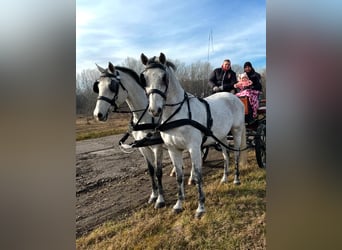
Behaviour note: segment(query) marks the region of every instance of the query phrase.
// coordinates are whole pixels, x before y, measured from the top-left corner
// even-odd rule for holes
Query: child
[[[239,74],[239,82],[237,82],[234,86],[238,91],[238,93],[236,95],[240,97],[245,96],[247,96],[249,100],[249,102],[253,110],[253,118],[256,118],[257,116],[257,112],[259,105],[258,99],[259,93],[259,92],[260,91],[251,89],[251,86],[253,83],[248,77],[246,73],[241,73],[243,74]]]
[[[252,81],[250,80],[249,79],[246,73],[241,73],[243,74],[239,74],[239,82],[238,82],[235,84],[234,85],[235,88],[239,90],[237,91],[240,92],[245,89],[251,85],[252,85]]]

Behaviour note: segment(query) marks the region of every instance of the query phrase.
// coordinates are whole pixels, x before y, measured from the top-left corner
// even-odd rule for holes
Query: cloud
[[[160,0],[153,0],[140,2],[119,0],[117,1],[102,1],[95,3],[77,1],[76,63],[77,71],[94,66],[94,62],[103,63],[110,61],[114,63],[121,63],[128,57],[138,58],[142,52],[149,56],[158,55],[163,52],[171,59],[177,59],[188,64],[201,60],[206,61],[208,57],[208,41],[210,29],[213,31],[213,43],[214,51],[210,51],[211,65],[220,65],[223,59],[229,57],[238,64],[244,60],[263,57],[266,61],[266,36],[265,5],[259,6],[244,4],[243,9],[238,1],[226,1],[220,2],[204,1],[200,3],[193,1],[184,1],[176,0],[170,3]],[[241,13],[249,13],[244,18]]]

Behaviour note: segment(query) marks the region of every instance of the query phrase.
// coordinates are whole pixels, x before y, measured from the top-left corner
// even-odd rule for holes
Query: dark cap
[[[252,68],[252,66],[251,62],[248,61],[244,63],[244,68],[248,66]]]

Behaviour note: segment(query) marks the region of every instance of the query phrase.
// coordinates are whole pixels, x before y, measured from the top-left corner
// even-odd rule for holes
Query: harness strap
[[[211,131],[212,126],[213,122],[213,119],[212,119],[210,107],[207,101],[201,98],[198,98],[198,100],[204,104],[206,108],[207,114],[207,128]],[[206,135],[205,135],[202,140],[202,146],[206,141],[208,136]],[[211,133],[212,135],[212,132]]]
[[[189,120],[192,120],[192,115],[190,107],[190,101],[189,103],[190,98],[188,98],[188,96],[186,92],[185,91],[186,98],[188,109],[188,116]]]
[[[170,117],[162,124],[160,125],[162,125],[166,123],[179,112],[182,107],[184,103],[188,98],[188,96],[186,92],[184,92],[184,98],[182,102],[181,101],[180,105]]]
[[[149,130],[152,130],[156,128],[158,124],[154,123],[147,123],[145,124],[135,124],[133,127],[133,131]]]
[[[207,113],[207,127],[204,126],[196,121],[192,120],[192,115],[190,105],[190,99],[187,93],[185,91],[184,93],[184,98],[180,105],[175,111],[164,123],[157,127],[160,131],[164,131],[170,129],[185,125],[190,125],[198,129],[202,132],[204,133],[204,137],[202,139],[202,145],[204,144],[207,139],[208,136],[212,136],[213,135],[211,129],[213,122],[212,118],[209,104],[204,99],[200,98],[197,99],[202,102],[205,105]],[[177,114],[182,107],[185,101],[187,102],[188,112],[188,119],[182,119],[170,122],[169,121],[173,116]]]
[[[159,144],[163,144],[164,142],[160,136],[160,134],[156,134],[148,133],[145,137],[139,140],[137,140],[127,145],[132,148],[138,147],[142,147],[154,145]],[[131,134],[127,132],[127,133],[120,139],[119,144],[121,147],[127,139],[130,135]],[[152,137],[153,135],[157,135],[153,137]]]
[[[152,138],[147,136],[147,137],[142,138],[141,140],[137,140],[132,143],[132,147],[144,147],[159,144],[163,144],[164,142],[160,136]]]
[[[129,137],[130,133],[126,132],[128,133],[124,133],[126,134],[119,140],[119,145],[123,144],[127,139]]]
[[[213,124],[213,119],[212,119],[210,107],[207,101],[201,98],[198,98],[198,100],[204,104],[206,108],[207,112],[207,128],[210,129],[211,129],[211,128]]]
[[[178,120],[177,120],[166,123],[161,124],[158,128],[159,131],[165,131],[174,128],[186,125],[190,125],[196,128],[202,132],[207,136],[211,136],[213,135],[211,130],[198,122],[193,120],[185,119],[180,119]]]
[[[136,124],[133,124],[133,116],[132,114],[131,121],[131,125],[134,131],[135,130],[140,130],[135,128],[137,127],[139,123],[142,119],[146,112],[148,108],[148,104],[139,118]],[[153,122],[155,121],[153,120],[152,120]]]
[[[165,92],[163,92],[157,89],[152,89],[146,93],[149,97],[150,94],[156,93],[160,95],[160,97],[161,95],[163,99],[166,100],[166,94],[165,93],[167,89],[166,88]]]
[[[104,96],[100,96],[96,99],[105,101],[112,105],[116,108],[115,99],[115,95],[113,99],[108,98]]]

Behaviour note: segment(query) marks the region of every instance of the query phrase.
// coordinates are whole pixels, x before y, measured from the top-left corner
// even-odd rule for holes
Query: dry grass
[[[209,249],[266,249],[266,242],[265,238],[266,230],[265,215],[266,211],[266,171],[258,168],[253,150],[248,153],[248,166],[241,169],[241,186],[232,185],[233,176],[229,176],[229,184],[219,184],[223,170],[218,167],[216,174],[204,176],[204,191],[206,195],[206,214],[199,220],[194,218],[194,214],[197,207],[197,191],[195,186],[185,186],[186,196],[183,213],[174,214],[170,206],[157,210],[148,204],[128,218],[115,221],[109,221],[89,234],[76,240],[76,249]],[[97,122],[91,117],[78,117],[76,121],[76,133],[77,140],[92,138],[126,132],[130,114],[112,114],[106,123]]]
[[[223,169],[219,169],[212,175],[204,177],[204,189],[206,196],[206,214],[200,219],[195,219],[194,214],[197,207],[197,190],[195,186],[186,186],[186,196],[183,213],[174,214],[170,206],[156,211],[152,206],[147,205],[140,210],[135,212],[131,217],[117,221],[109,221],[86,236],[76,239],[76,249],[266,249],[265,230],[266,190],[266,171],[257,167],[254,151],[249,151],[249,166],[241,169],[241,179],[242,183],[239,187],[232,184],[233,176],[229,176],[229,184],[219,184]]]
[[[76,119],[76,139],[77,141],[86,139],[97,138],[110,135],[119,134],[123,133],[127,131],[128,125],[130,118],[130,114],[124,114],[117,113],[115,114],[110,114],[108,120],[105,122],[99,122],[95,120],[92,116],[78,116]]]

